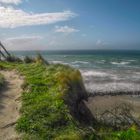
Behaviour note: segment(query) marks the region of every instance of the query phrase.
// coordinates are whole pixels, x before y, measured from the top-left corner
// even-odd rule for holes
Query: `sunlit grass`
[[[24,134],[24,138],[29,139],[30,139],[34,138],[39,140],[42,139],[60,139],[67,138],[69,139],[72,135],[72,138],[76,139],[79,137],[83,137],[81,136],[78,135],[80,134],[79,129],[77,126],[78,122],[70,115],[69,110],[62,97],[64,94],[64,90],[62,89],[63,85],[67,84],[65,80],[61,80],[67,78],[65,79],[69,80],[69,83],[74,83],[78,82],[77,75],[78,72],[71,68],[67,66],[57,65],[49,65],[47,66],[39,63],[25,64],[16,64],[14,65],[10,63],[5,63],[7,64],[0,64],[2,65],[6,68],[16,68],[21,74],[25,76],[25,82],[23,86],[24,90],[23,94],[22,95],[22,105],[21,112],[22,114],[20,118],[17,123],[16,129]],[[65,76],[69,73],[69,77]],[[69,88],[66,85],[65,88]]]
[[[114,132],[112,131],[109,133],[102,135],[102,138],[101,136],[102,140],[140,140],[140,133],[138,129],[139,128],[137,128],[134,126],[133,126],[127,130],[118,131]]]

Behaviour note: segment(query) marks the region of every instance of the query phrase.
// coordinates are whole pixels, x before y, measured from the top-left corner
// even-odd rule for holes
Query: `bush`
[[[36,64],[37,63],[49,65],[49,62],[46,61],[40,53],[38,53],[35,59]]]
[[[25,56],[24,58],[24,62],[27,63],[34,63],[36,61],[34,59],[28,56]]]
[[[18,62],[18,63],[23,61],[18,57],[14,56],[8,56],[7,58],[6,56],[6,61],[9,62]]]

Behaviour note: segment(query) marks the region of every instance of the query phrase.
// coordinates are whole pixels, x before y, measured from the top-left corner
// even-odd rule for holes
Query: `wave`
[[[127,61],[123,61],[121,62],[111,62],[111,64],[116,65],[126,65],[131,63]]]
[[[78,64],[72,65],[74,64],[70,65],[75,68],[79,68],[80,66]]]
[[[107,61],[104,60],[99,60],[101,61],[96,61],[96,63],[103,64]]]
[[[133,60],[128,60],[126,61],[132,62],[136,62],[138,60],[135,60],[131,59]]]
[[[65,55],[63,57],[65,58],[69,56]]]
[[[64,62],[62,61],[52,61],[52,63],[56,64],[60,64],[58,63],[62,64]]]
[[[118,71],[110,70],[106,71],[100,70],[101,71],[93,70],[83,70],[81,71],[83,78],[83,80],[85,84],[85,86],[88,92],[92,93],[96,93],[100,92],[104,93],[113,92],[132,92],[139,91],[140,93],[140,84],[139,86],[140,80],[140,72],[138,71]]]
[[[97,71],[81,71],[82,75],[85,76],[89,77],[92,76],[100,76],[101,77],[108,76],[108,73]]]
[[[140,87],[139,84],[129,83],[122,83],[124,82],[116,83],[115,82],[113,83],[99,84],[93,83],[95,84],[91,83],[85,83],[85,86],[88,92],[92,93],[97,92],[107,93],[110,92],[133,92],[140,91]]]
[[[74,64],[80,64],[78,63],[83,64],[89,64],[89,62],[85,61],[75,61],[71,63]]]
[[[61,64],[68,65],[70,64],[62,61],[52,61],[53,64]]]

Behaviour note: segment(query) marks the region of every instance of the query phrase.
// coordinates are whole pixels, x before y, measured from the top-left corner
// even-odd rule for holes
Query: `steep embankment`
[[[20,100],[21,93],[22,91],[21,86],[23,82],[22,76],[21,78],[15,71],[0,71],[4,77],[5,81],[5,85],[3,89],[1,90],[0,91],[0,139],[3,140],[13,140],[18,139],[19,136],[16,134],[15,127],[16,122],[19,117],[19,109],[21,105]]]
[[[81,122],[92,125],[94,119],[88,109],[85,105],[85,101],[82,100],[87,99],[87,95],[83,84],[81,75],[79,71],[72,68],[68,66],[60,65],[45,65],[39,62],[39,63],[24,64],[22,63],[0,63],[1,69],[15,69],[19,71],[25,78],[24,84],[22,86],[23,90],[22,99],[21,115],[17,123],[16,127],[17,131],[22,133],[23,138],[28,139],[47,140],[54,139],[58,140],[63,139],[72,139],[81,140],[86,138],[89,136],[89,132],[88,127],[81,125],[80,121]]]

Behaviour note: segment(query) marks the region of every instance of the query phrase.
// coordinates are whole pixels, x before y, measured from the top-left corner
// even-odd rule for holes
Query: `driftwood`
[[[111,91],[107,92],[92,92],[94,93],[88,92],[88,96],[90,97],[103,96],[109,95],[112,96],[125,95],[136,96],[140,96],[140,91],[133,91],[135,92],[131,91],[118,91],[112,92],[114,91]]]
[[[2,51],[0,49],[0,55],[5,58],[6,58],[6,57]]]

